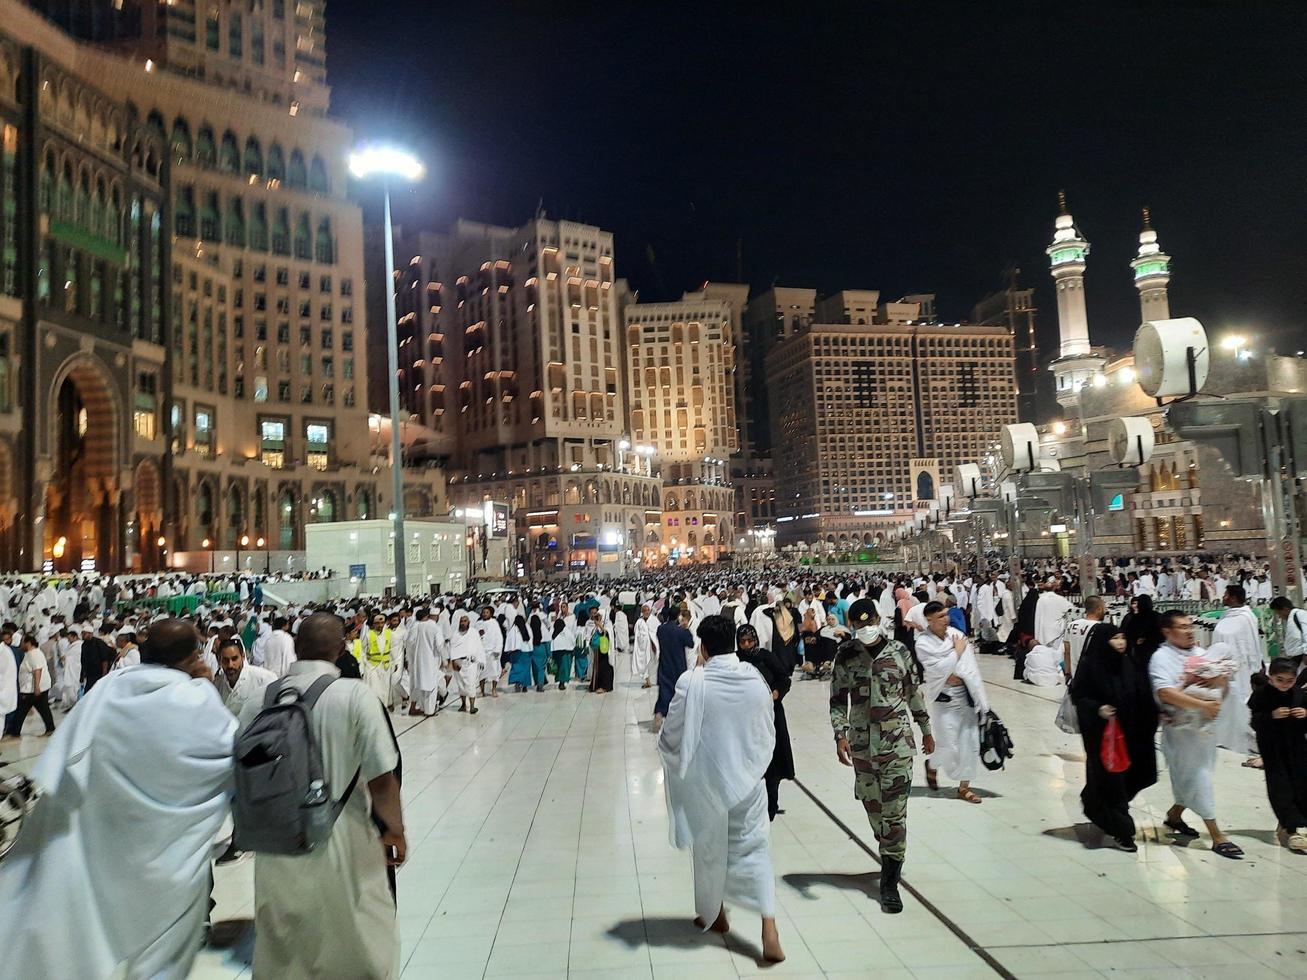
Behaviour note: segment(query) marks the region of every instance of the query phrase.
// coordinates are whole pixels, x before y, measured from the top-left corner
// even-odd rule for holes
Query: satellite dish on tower
[[[1208,340],[1204,326],[1194,317],[1144,322],[1138,330],[1134,342],[1134,362],[1139,385],[1147,395],[1158,399],[1168,397],[1190,397],[1198,393],[1206,383],[1210,364]]]
[[[1035,426],[1029,423],[1003,425],[1001,432],[1000,447],[1001,455],[1007,468],[1016,472],[1029,472],[1039,469],[1041,454],[1039,436]]]
[[[1108,426],[1108,442],[1109,454],[1115,463],[1127,466],[1138,466],[1148,461],[1153,453],[1155,442],[1155,434],[1152,426],[1147,419],[1138,417],[1112,419]]]

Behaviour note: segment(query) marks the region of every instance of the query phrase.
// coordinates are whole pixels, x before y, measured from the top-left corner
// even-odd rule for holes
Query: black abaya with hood
[[[1081,795],[1085,816],[1111,837],[1134,837],[1135,826],[1127,805],[1138,792],[1158,781],[1154,741],[1159,719],[1148,672],[1148,658],[1129,645],[1124,653],[1116,652],[1108,642],[1123,629],[1112,624],[1100,624],[1090,631],[1070,688],[1077,713],[1086,755],[1086,784]],[[1110,773],[1101,765],[1101,743],[1108,722],[1097,713],[1103,705],[1112,705],[1124,733],[1131,765],[1122,773]]]

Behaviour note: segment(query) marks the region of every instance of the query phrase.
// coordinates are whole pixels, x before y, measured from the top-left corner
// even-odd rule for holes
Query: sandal
[[[1174,823],[1168,820],[1163,820],[1164,826],[1178,834],[1185,837],[1198,837],[1200,833],[1187,824],[1182,820],[1178,820]]]
[[[959,788],[958,793],[958,798],[967,802],[975,804],[982,804],[982,799],[969,788],[965,789]]]
[[[1235,844],[1231,841],[1225,841],[1221,843],[1213,845],[1212,849],[1214,853],[1227,858],[1238,860],[1244,858],[1244,852]]]

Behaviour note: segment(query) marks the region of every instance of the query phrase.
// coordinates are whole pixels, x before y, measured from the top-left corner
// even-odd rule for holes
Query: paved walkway
[[[1135,801],[1143,845],[1135,856],[1103,847],[1078,810],[1084,763],[1080,741],[1053,728],[1057,693],[1012,682],[1009,661],[984,662],[993,707],[1010,727],[1018,752],[1008,769],[977,780],[983,806],[925,791],[919,762],[912,800],[904,914],[884,916],[876,901],[874,839],[851,791],[852,771],[837,764],[827,717],[825,684],[799,681],[786,701],[800,782],[782,784],[783,813],[772,826],[780,933],[788,960],[778,967],[761,968],[757,919],[737,910],[727,940],[693,930],[690,858],[668,846],[660,767],[648,723],[654,699],[620,669],[616,693],[597,697],[575,690],[500,696],[474,717],[450,711],[418,723],[399,717],[410,862],[400,871],[399,918],[405,979],[505,976],[709,979],[765,974],[774,977],[1043,977],[1301,977],[1307,969],[1307,858],[1277,848],[1261,775],[1223,752],[1216,782],[1222,823],[1249,855],[1243,863],[1221,859],[1199,844],[1181,849],[1157,832],[1170,798],[1166,778]],[[229,979],[249,975],[252,861],[217,872],[219,940],[230,945],[203,953],[194,976]],[[40,751],[41,740],[26,738],[18,753]]]

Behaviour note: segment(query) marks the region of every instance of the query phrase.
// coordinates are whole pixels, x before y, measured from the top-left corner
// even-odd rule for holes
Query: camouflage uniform
[[[909,715],[909,711],[925,736],[931,735],[930,722],[914,670],[912,655],[902,643],[890,638],[873,651],[857,639],[844,641],[837,651],[831,684],[830,713],[836,739],[848,738],[855,772],[854,796],[862,801],[883,857],[904,860],[907,840],[907,807],[912,781],[912,764],[916,748]]]

